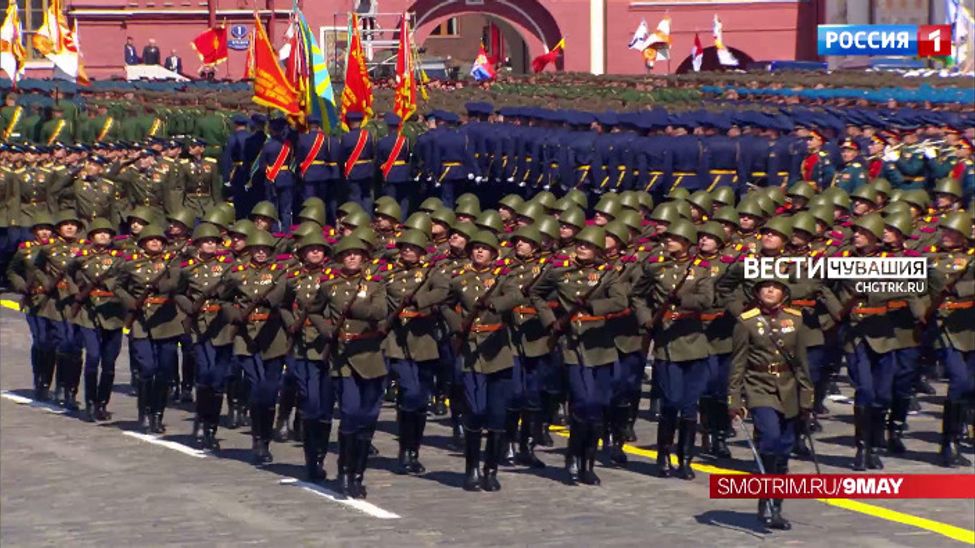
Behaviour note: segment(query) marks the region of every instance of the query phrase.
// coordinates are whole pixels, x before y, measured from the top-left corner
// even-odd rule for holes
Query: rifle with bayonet
[[[173,252],[171,257],[165,262],[160,272],[150,280],[135,306],[127,315],[124,322],[124,329],[131,329],[134,323],[142,313],[144,305],[149,298],[152,292],[169,272],[170,266],[179,256],[186,244],[184,243],[179,249]]]
[[[607,275],[614,270],[613,267],[607,266],[596,282],[586,293],[577,299],[571,308],[567,311],[565,315],[559,317],[556,321],[547,342],[547,345],[550,351],[554,349],[560,336],[567,328],[573,316],[578,314],[602,285]]]
[[[115,263],[92,279],[83,269],[81,273],[88,281],[84,288],[74,297],[74,302],[69,311],[69,317],[73,318],[77,316],[84,303],[88,300],[92,292],[104,282],[115,271],[117,262]]]

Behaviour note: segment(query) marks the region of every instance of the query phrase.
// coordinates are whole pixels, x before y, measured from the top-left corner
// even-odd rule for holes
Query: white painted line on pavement
[[[155,436],[126,430],[121,433],[127,436],[155,445],[176,451],[197,458],[206,458],[207,455],[203,451],[189,447],[185,445],[171,441],[162,439]]]
[[[279,484],[299,487],[316,495],[347,506],[379,519],[401,519],[400,515],[390,512],[364,500],[348,498],[332,490],[322,486],[306,482],[293,478],[287,478],[280,480]]]
[[[34,408],[41,409],[49,413],[61,415],[67,414],[68,411],[53,404],[37,401],[33,399],[6,391],[0,392],[0,396],[21,405],[28,405]]]

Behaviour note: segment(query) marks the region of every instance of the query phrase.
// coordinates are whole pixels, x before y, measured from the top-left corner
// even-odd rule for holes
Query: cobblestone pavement
[[[975,500],[878,500],[857,511],[814,500],[785,501],[785,511],[794,528],[786,532],[768,532],[754,520],[754,500],[709,500],[707,467],[701,468],[695,481],[653,478],[652,452],[656,424],[641,419],[627,470],[601,468],[602,487],[566,486],[561,465],[565,439],[556,435],[556,447],[539,451],[548,468],[538,471],[517,467],[502,469],[500,493],[467,493],[461,489],[463,456],[445,447],[451,431],[441,419],[431,420],[422,459],[429,472],[419,478],[392,474],[396,452],[394,410],[385,406],[376,440],[381,455],[371,460],[366,479],[370,497],[361,504],[296,481],[302,474],[302,451],[296,443],[273,443],[274,464],[260,471],[249,464],[249,429],[219,430],[223,449],[219,457],[201,455],[190,446],[191,414],[185,407],[167,410],[168,434],[158,439],[136,434],[134,398],[129,395],[126,348],[119,359],[116,389],[110,407],[115,419],[99,425],[89,424],[59,410],[30,403],[29,334],[18,312],[0,310],[0,489],[0,544],[13,547],[71,543],[76,545],[251,544],[400,545],[537,546],[752,545],[766,543],[798,545],[905,546],[957,546],[956,537],[975,534]],[[933,463],[940,420],[940,397],[924,398],[922,413],[911,417],[905,458],[885,458],[886,472],[945,473]],[[852,455],[851,406],[833,402],[833,415],[816,439],[824,472],[847,472]],[[734,458],[719,462],[698,459],[701,464],[751,471],[750,453],[740,436],[732,441]],[[811,462],[793,462],[794,473],[813,473]],[[331,478],[336,475],[334,445],[325,465]]]

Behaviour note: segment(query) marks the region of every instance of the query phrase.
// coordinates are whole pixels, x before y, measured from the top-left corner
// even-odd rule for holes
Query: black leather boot
[[[84,395],[86,404],[86,408],[85,412],[86,418],[90,418],[92,423],[94,420],[94,412],[95,404],[98,400],[98,376],[96,372],[86,372],[83,377]],[[91,408],[91,413],[89,413],[89,405]]]
[[[80,353],[65,354],[67,368],[65,382],[64,400],[63,404],[65,408],[70,411],[78,411],[79,407],[77,399],[77,395],[82,373],[83,365],[83,355]]]
[[[340,431],[338,435],[339,445],[339,451],[338,466],[339,474],[337,479],[339,486],[340,492],[347,497],[351,497],[351,482],[354,471],[355,445],[354,434],[343,433]]]
[[[350,488],[353,498],[364,499],[367,497],[367,489],[364,483],[364,473],[366,469],[371,443],[371,439],[359,437],[355,441],[355,468],[354,473],[350,481]]]
[[[205,448],[205,432],[204,424],[211,405],[212,405],[210,397],[212,390],[208,387],[201,386],[197,388],[197,394],[192,436],[197,442],[201,448]]]
[[[718,458],[731,458],[731,453],[727,445],[727,432],[730,428],[730,424],[728,410],[728,405],[726,401],[719,401],[715,400],[713,404],[711,421],[714,426],[711,445],[713,455]]]
[[[540,395],[542,408],[539,415],[540,427],[540,437],[536,439],[537,445],[544,447],[551,447],[555,445],[549,429],[551,425],[551,418],[558,404],[553,394],[542,391]]]
[[[262,442],[264,449],[264,463],[268,464],[273,462],[273,456],[270,451],[270,444],[272,439],[274,419],[276,410],[274,406],[260,410],[263,415],[261,419],[262,426],[261,433]]]
[[[251,409],[251,414],[253,421],[251,429],[252,443],[252,463],[257,466],[265,464],[264,449],[262,438],[263,415],[260,409],[252,406]]]
[[[324,471],[319,460],[321,437],[321,423],[317,421],[309,421],[305,420],[303,426],[305,436],[303,446],[303,450],[305,462],[305,473],[307,482],[316,483],[323,481],[325,477]]]
[[[581,482],[587,485],[600,485],[601,481],[594,471],[598,443],[603,431],[603,423],[589,423],[586,428],[585,444],[583,454],[583,464],[581,467],[580,478]],[[621,439],[619,443],[623,443]]]
[[[867,464],[869,469],[883,469],[883,464],[879,455],[879,448],[884,447],[885,443],[886,409],[878,407],[874,407],[870,409],[870,430],[872,437],[870,450],[868,453],[868,460]]]
[[[624,441],[632,443],[638,441],[638,438],[635,432],[635,423],[639,414],[639,408],[641,397],[641,392],[638,390],[632,397],[627,409],[628,411],[626,426],[624,432]]]
[[[463,487],[465,491],[479,491],[480,487],[481,479],[479,467],[480,465],[482,432],[475,431],[464,429],[465,447],[465,477]]]
[[[35,400],[45,402],[51,400],[50,388],[55,367],[55,352],[47,349],[37,349],[38,371],[35,386]]]
[[[969,467],[973,463],[961,453],[961,442],[965,425],[966,410],[964,405],[959,401],[946,400],[943,409],[942,435],[940,445],[939,458],[941,466],[952,468],[959,466]]]
[[[153,384],[153,393],[151,396],[152,400],[150,403],[151,412],[150,423],[150,428],[154,434],[163,434],[166,430],[163,420],[164,412],[166,406],[168,393],[168,387],[165,382],[157,380]]]
[[[394,473],[401,475],[405,475],[410,473],[410,452],[413,445],[413,434],[414,422],[410,412],[400,410],[397,415],[399,448],[397,462]]]
[[[770,499],[759,499],[758,504],[758,518],[761,523],[767,527],[771,527],[772,519],[772,511],[773,501]],[[766,474],[777,474],[777,461],[775,455],[764,454],[760,454],[759,457]]]
[[[516,463],[538,469],[546,467],[545,465],[535,454],[534,449],[540,433],[540,410],[524,410],[521,416],[521,424],[519,432],[518,454],[516,456]]]
[[[854,406],[854,428],[856,451],[852,468],[855,471],[863,471],[867,469],[868,462],[869,458],[871,437],[870,432],[870,418],[868,408],[861,406]]]
[[[152,380],[140,379],[138,383],[136,397],[137,401],[138,419],[139,428],[146,433],[150,433],[148,424],[149,408],[149,395],[152,390]]]
[[[714,400],[709,396],[704,396],[699,400],[700,420],[699,426],[701,430],[701,454],[706,455],[712,455],[712,450],[711,444],[713,431],[712,421],[713,413],[712,405]]]
[[[292,424],[291,436],[291,440],[295,442],[302,443],[304,439],[304,420],[299,406],[296,406],[291,424]]]
[[[86,422],[93,423],[97,422],[96,415],[96,406],[95,402],[89,401],[85,401],[85,408],[81,418]]]
[[[930,383],[926,374],[922,374],[917,377],[917,380],[915,386],[918,393],[921,393],[927,395],[936,395],[936,390]]]
[[[327,473],[325,469],[325,464],[332,427],[331,421],[317,421],[317,426],[319,439],[317,444],[318,452],[316,456],[317,467],[321,472],[323,481],[327,479]]]
[[[410,463],[409,464],[409,473],[415,475],[419,475],[427,472],[424,466],[419,460],[419,452],[422,442],[428,413],[424,410],[411,413],[413,422],[413,432],[412,445],[409,452]]]
[[[657,437],[657,449],[658,453],[656,461],[657,469],[657,476],[663,478],[671,477],[674,471],[670,458],[676,426],[676,417],[670,415],[670,413],[659,414]]]
[[[783,499],[772,499],[770,505],[771,515],[768,527],[772,529],[783,530],[791,530],[791,523],[782,516],[782,509]],[[782,457],[780,456],[775,458],[775,473],[783,475],[788,473],[788,457]]]
[[[677,471],[677,477],[687,480],[691,480],[695,478],[695,473],[691,467],[691,463],[695,442],[697,422],[695,417],[681,419],[679,425],[677,455],[679,463],[679,467]]]
[[[498,465],[501,459],[505,455],[507,445],[505,432],[488,430],[487,434],[487,438],[485,446],[485,459],[482,482],[482,490],[491,492],[500,490],[501,486],[497,478]]]
[[[584,452],[586,431],[587,427],[583,422],[570,415],[570,433],[568,445],[566,450],[565,463],[566,469],[568,476],[568,483],[574,485],[580,481],[580,473],[581,469],[584,465],[582,461],[582,456]]]
[[[613,441],[613,445],[610,451],[610,460],[613,465],[621,467],[625,467],[628,462],[628,458],[624,450],[624,445],[626,438],[626,430],[630,412],[630,406],[618,406],[613,408],[611,416],[612,421],[607,427],[615,432],[612,437]]]
[[[655,420],[659,420],[660,416],[660,402],[659,398],[651,397],[649,401],[648,418],[651,421]]]
[[[114,385],[114,373],[103,373],[100,376],[98,382],[96,405],[96,420],[105,421],[112,419],[112,414],[107,411],[107,404],[109,403]]]
[[[894,455],[906,453],[906,448],[903,441],[903,433],[905,429],[909,402],[909,398],[895,398],[893,402],[887,425],[887,449],[888,453]]]
[[[516,410],[508,409],[506,416],[504,438],[504,449],[500,463],[505,466],[510,466],[514,465],[517,452],[518,432],[520,410]]]
[[[435,396],[433,411],[433,415],[440,417],[447,415],[446,397],[442,394]]]

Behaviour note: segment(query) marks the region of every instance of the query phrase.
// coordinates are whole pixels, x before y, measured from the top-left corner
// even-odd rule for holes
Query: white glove
[[[899,154],[895,151],[888,151],[883,155],[882,160],[885,162],[895,162],[899,159]]]
[[[509,177],[505,180],[509,183],[514,182],[514,177]]]
[[[475,183],[481,183],[483,179],[482,178],[481,176],[475,176],[474,179]]]
[[[924,156],[929,159],[933,159],[937,157],[938,153],[937,151],[938,150],[933,147],[926,147],[924,150]]]
[[[467,175],[468,180],[474,180],[475,177],[474,176],[472,173],[468,173],[468,177]]]

